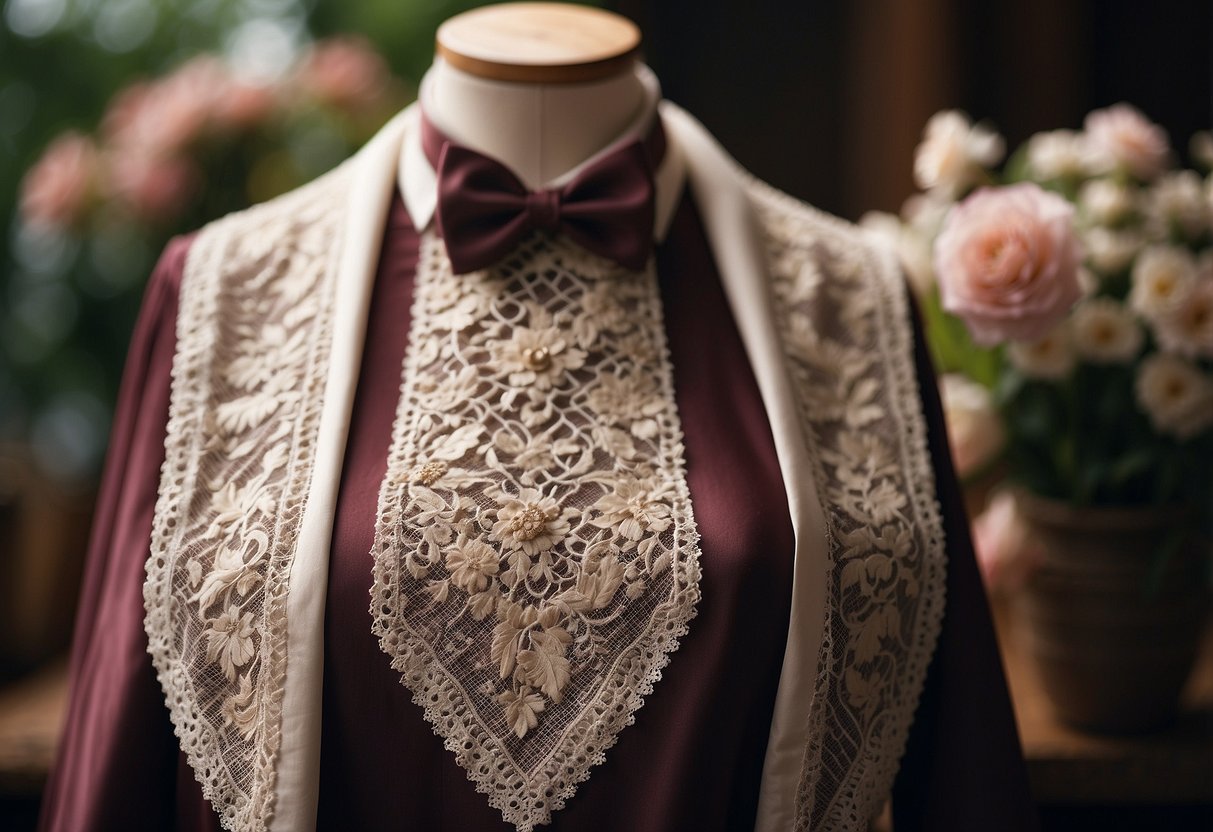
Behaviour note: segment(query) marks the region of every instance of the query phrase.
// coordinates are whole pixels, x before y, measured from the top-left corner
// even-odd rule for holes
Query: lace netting
[[[806,751],[797,796],[797,829],[864,830],[883,805],[893,781],[943,619],[946,560],[941,519],[927,446],[925,419],[915,373],[909,311],[899,269],[852,228],[747,177],[751,193],[763,216],[778,316],[828,528],[830,562],[827,611]]]
[[[439,735],[493,805],[522,830],[547,821],[590,773],[649,694],[696,610],[699,554],[654,274],[626,272],[555,239],[533,237],[498,269],[454,278],[432,233],[423,237],[413,324],[376,535],[372,616],[381,644]],[[309,482],[331,339],[330,313],[348,175],[336,172],[288,196],[208,226],[192,245],[182,287],[170,415],[145,593],[149,647],[182,749],[226,829],[263,830],[272,814],[286,656],[288,578]],[[861,829],[888,794],[940,627],[945,560],[903,287],[894,266],[851,229],[747,177],[764,226],[780,329],[829,530],[829,603],[798,796],[797,828]]]
[[[682,438],[654,268],[633,273],[544,234],[535,234],[498,267],[464,276],[453,276],[441,242],[430,231],[423,235],[412,326],[387,473],[380,495],[371,612],[381,645],[446,746],[506,820],[524,831],[548,822],[630,723],[687,629],[699,596],[698,544],[684,472]]]
[[[284,199],[227,218],[205,228],[191,246],[183,276],[166,445],[144,590],[149,648],[176,733],[203,792],[227,829],[264,830],[272,813],[286,663],[286,607],[290,570],[305,504],[331,338],[329,314],[333,282],[326,253],[339,247],[340,218],[329,206],[344,199],[344,179],[330,174]]]

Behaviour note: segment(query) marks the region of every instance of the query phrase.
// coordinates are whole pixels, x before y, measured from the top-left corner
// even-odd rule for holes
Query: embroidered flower
[[[651,438],[657,434],[658,426],[654,418],[664,410],[665,403],[652,376],[623,377],[616,375],[603,375],[587,394],[587,404],[609,422],[629,427],[632,433],[639,438]]]
[[[631,541],[638,541],[647,533],[661,533],[668,529],[672,522],[670,507],[674,494],[673,484],[653,477],[639,478],[621,476],[614,484],[613,492],[601,496],[591,508],[600,515],[589,521],[598,528],[617,528],[620,535]]]
[[[433,486],[447,471],[447,467],[446,463],[440,460],[431,460],[417,467],[410,475],[411,480],[426,486]]]
[[[613,291],[614,282],[600,284],[596,284],[587,290],[581,299],[582,313],[572,321],[571,330],[576,341],[580,346],[588,348],[598,337],[599,333],[603,331],[617,333],[625,331],[634,325],[627,315],[627,309]]]
[[[556,499],[542,495],[538,490],[531,488],[522,488],[517,497],[504,496],[498,499],[497,519],[490,534],[490,539],[501,543],[509,549],[523,551],[527,556],[549,550],[568,534],[570,526]]]
[[[255,632],[252,613],[246,612],[242,614],[238,606],[232,605],[224,612],[210,622],[211,627],[207,634],[207,660],[213,662],[218,662],[229,680],[235,681],[238,668],[246,664],[253,656],[255,652],[253,638]]]
[[[500,557],[496,550],[483,542],[460,535],[453,546],[446,554],[446,564],[455,585],[470,593],[484,591],[488,586],[490,578],[498,573],[500,566]]]
[[[556,326],[539,326],[514,328],[509,339],[489,342],[493,360],[499,371],[505,373],[510,384],[516,386],[533,386],[540,390],[549,390],[562,379],[567,372],[578,369],[584,365],[586,354],[580,349],[569,345],[564,334]]]

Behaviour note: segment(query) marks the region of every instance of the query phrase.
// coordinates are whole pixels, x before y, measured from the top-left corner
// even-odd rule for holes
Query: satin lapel
[[[306,832],[315,828],[320,762],[324,613],[332,529],[352,406],[359,372],[370,296],[392,194],[402,137],[415,112],[412,107],[391,120],[353,159],[352,182],[340,250],[331,257],[329,268],[337,269],[332,341],[311,482],[290,577],[286,682],[282,710],[282,742],[277,767],[275,810],[269,828],[275,832]]]
[[[685,158],[690,186],[705,227],[727,296],[754,372],[770,423],[786,490],[796,539],[791,611],[787,642],[762,777],[756,828],[759,832],[783,832],[794,827],[796,794],[809,735],[809,715],[818,669],[818,658],[826,612],[827,531],[813,476],[804,433],[775,318],[763,239],[757,213],[744,187],[741,170],[700,123],[684,111],[666,101],[661,110],[671,142],[677,144]]]

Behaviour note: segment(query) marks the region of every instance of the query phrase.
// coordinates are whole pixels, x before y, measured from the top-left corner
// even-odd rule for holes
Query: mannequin
[[[507,7],[493,6],[470,12],[444,23],[437,33],[437,59],[423,81],[421,99],[427,115],[451,139],[505,163],[532,190],[557,178],[613,141],[638,120],[647,121],[655,111],[660,94],[652,75],[638,64],[639,31],[631,23],[615,15],[584,7],[564,7],[553,4],[512,4]]]
[[[597,10],[498,6],[461,16],[441,31],[420,107],[449,141],[505,162],[531,188],[561,183],[645,132],[658,113],[670,142],[656,172],[655,253],[641,272],[598,260],[554,232],[539,232],[501,264],[456,276],[433,226],[438,159],[426,158],[411,108],[345,166],[298,191],[173,242],[151,280],[115,426],[73,660],[73,701],[43,828],[863,829],[893,790],[900,829],[1032,829],[1030,805],[1003,681],[947,457],[929,368],[896,269],[849,228],[740,175],[737,167],[694,120],[666,103],[638,57],[635,28]],[[476,432],[520,400],[535,431],[563,416],[575,428],[613,381],[636,382],[628,407],[600,406],[636,454],[597,447],[593,485],[617,483],[626,461],[662,469],[638,513],[567,505],[562,515],[522,489],[462,492],[441,477],[461,471],[472,488],[529,453],[524,473],[550,470],[549,446],[515,447]],[[538,557],[571,528],[604,528],[575,594],[547,595],[529,618],[499,602],[465,615],[458,604],[501,583],[520,551]],[[502,343],[530,326],[546,297],[517,275],[552,280],[571,310],[554,351],[578,343],[585,354],[554,374],[551,353],[521,356],[523,368],[493,367]],[[445,550],[421,571],[430,588],[390,570],[441,517],[408,515],[420,504],[466,496],[481,522],[431,539]],[[691,622],[616,632],[598,665],[592,636],[615,621],[655,621],[659,605],[639,606],[677,571],[668,607],[703,596]],[[533,667],[542,646],[558,658],[541,684],[497,668],[494,619],[513,627],[518,667]],[[635,529],[693,565],[651,569],[639,583]],[[455,610],[420,653],[412,610]],[[559,735],[539,762],[530,750],[547,725]],[[660,293],[612,314],[613,294]],[[603,566],[602,552],[632,559],[627,575]],[[484,555],[484,545],[509,546],[512,560]],[[478,422],[444,422],[479,404]],[[487,285],[488,305],[458,306]]]

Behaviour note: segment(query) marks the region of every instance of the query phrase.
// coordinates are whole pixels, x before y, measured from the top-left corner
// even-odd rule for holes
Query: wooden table
[[[1129,805],[1200,804],[1213,805],[1213,625],[1206,633],[1198,665],[1183,694],[1182,711],[1177,721],[1166,730],[1137,737],[1102,736],[1079,731],[1058,721],[1042,689],[1035,667],[1022,650],[1018,623],[1011,611],[997,604],[996,613],[1000,641],[1034,793],[1040,804],[1124,806]]]

